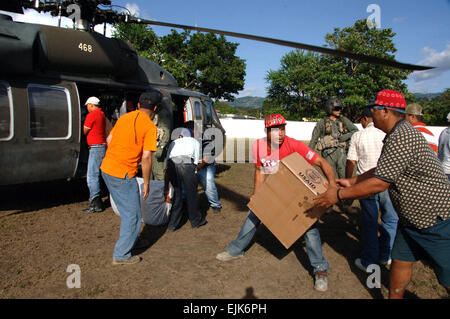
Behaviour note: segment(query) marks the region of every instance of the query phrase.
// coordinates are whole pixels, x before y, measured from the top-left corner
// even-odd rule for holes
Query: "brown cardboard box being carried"
[[[298,153],[293,153],[281,160],[277,172],[268,176],[265,181],[249,203],[248,206],[261,221],[277,238],[284,246],[287,249],[303,235],[321,216],[327,209],[315,207],[311,198],[326,191],[326,179]]]

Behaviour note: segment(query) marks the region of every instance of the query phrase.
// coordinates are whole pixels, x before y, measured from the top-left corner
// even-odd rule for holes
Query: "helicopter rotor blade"
[[[382,58],[343,51],[295,42],[284,40],[252,35],[234,32],[186,25],[176,24],[158,21],[130,17],[129,22],[142,24],[146,24],[170,27],[192,30],[196,31],[213,33],[235,37],[259,41],[285,46],[328,54],[343,57],[373,64],[415,71],[416,70],[424,70],[433,69],[434,67],[418,65],[408,64]]]

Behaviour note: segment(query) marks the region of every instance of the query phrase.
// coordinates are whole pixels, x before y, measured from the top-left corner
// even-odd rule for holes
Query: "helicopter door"
[[[191,121],[193,121],[203,126],[204,118],[203,112],[202,103],[200,99],[195,97],[189,97],[186,102],[185,104],[184,111],[184,122]]]
[[[36,172],[32,174],[38,180],[45,178],[51,180],[61,178],[69,178],[74,176],[78,162],[80,139],[80,120],[78,96],[75,84],[67,84],[53,85],[29,84],[27,87],[29,118],[29,130],[32,159],[34,169],[39,168],[40,173]],[[41,173],[45,171],[45,176]]]
[[[66,82],[54,85],[27,83],[17,83],[11,84],[12,89],[13,121],[11,127],[14,131],[9,133],[9,140],[2,142],[2,147],[8,152],[2,152],[1,161],[0,178],[3,185],[45,181],[68,178],[73,177],[77,167],[80,141],[80,122],[78,94],[75,84]]]

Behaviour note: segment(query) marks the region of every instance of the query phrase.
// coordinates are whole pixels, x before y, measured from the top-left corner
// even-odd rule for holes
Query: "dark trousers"
[[[192,228],[198,227],[203,222],[202,215],[198,208],[198,194],[197,190],[198,184],[198,179],[196,175],[196,165],[192,163],[190,159],[181,161],[180,159],[177,158],[173,159],[169,159],[167,165],[167,172],[170,182],[174,188],[174,192],[172,200],[172,206],[170,218],[168,226],[169,229],[174,230],[178,227],[181,221],[183,214],[182,207],[183,209],[182,187],[184,188],[186,195],[186,200],[188,215]]]

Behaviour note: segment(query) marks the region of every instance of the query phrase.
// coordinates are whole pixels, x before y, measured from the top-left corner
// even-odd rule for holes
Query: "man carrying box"
[[[398,299],[403,297],[405,290],[411,280],[413,263],[421,259],[431,259],[431,264],[440,283],[450,292],[450,185],[439,160],[423,135],[405,119],[405,113],[406,103],[404,98],[399,92],[391,90],[383,90],[378,93],[374,103],[370,105],[375,126],[386,133],[381,154],[376,167],[362,174],[349,179],[340,179],[336,181],[345,188],[329,187],[326,192],[313,199],[317,207],[328,207],[341,200],[348,199],[364,198],[388,189],[394,207],[399,217],[398,227],[392,250],[392,264],[390,270],[389,299]]]
[[[253,197],[264,182],[266,175],[275,173],[281,159],[295,152],[299,153],[306,161],[312,165],[316,164],[322,169],[331,186],[337,187],[335,183],[333,170],[330,164],[306,145],[300,141],[296,140],[285,135],[285,128],[286,122],[283,116],[279,114],[273,114],[265,117],[265,125],[267,137],[258,140],[253,143],[252,148],[253,159],[255,164],[254,185]],[[314,288],[319,291],[326,291],[328,286],[327,279],[327,273],[329,266],[322,254],[322,246],[319,232],[315,224],[305,233],[306,251],[315,275],[315,283]],[[215,257],[221,261],[227,261],[243,257],[244,250],[246,249],[256,232],[257,228],[261,222],[257,217],[250,209],[247,217],[236,239],[229,244],[225,252],[220,253]]]

